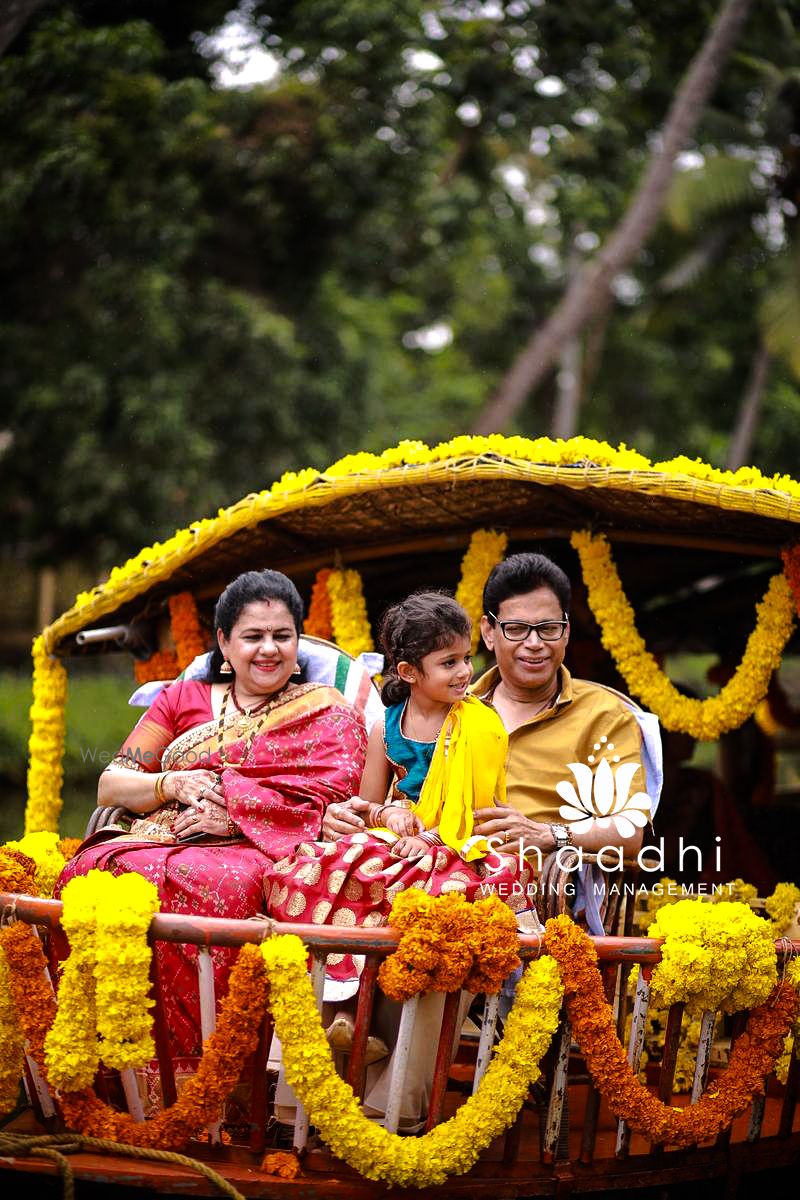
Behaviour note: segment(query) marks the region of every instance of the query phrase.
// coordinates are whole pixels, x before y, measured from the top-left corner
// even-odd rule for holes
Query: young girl
[[[397,893],[416,886],[433,895],[458,891],[471,901],[494,890],[516,910],[528,907],[516,857],[492,853],[484,840],[473,836],[473,810],[505,801],[504,768],[508,737],[496,712],[466,693],[471,676],[470,623],[467,614],[447,593],[417,593],[387,611],[380,631],[387,667],[381,696],[388,705],[383,723],[378,722],[370,736],[360,796],[369,802],[368,829],[333,842],[301,844],[296,855],[268,867],[265,883],[269,915],[279,920],[366,927],[384,924]],[[328,959],[328,975],[348,983],[352,995],[358,984],[352,958],[333,955]]]

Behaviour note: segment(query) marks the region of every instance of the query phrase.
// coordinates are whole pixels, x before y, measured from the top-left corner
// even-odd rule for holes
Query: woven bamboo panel
[[[227,510],[221,519],[170,554],[159,556],[119,584],[98,589],[87,606],[68,610],[45,632],[50,649],[70,650],[78,630],[127,620],[143,611],[156,612],[167,595],[186,589],[208,599],[241,570],[270,566],[287,571],[305,591],[315,570],[338,559],[359,565],[369,590],[369,578],[419,583],[417,566],[431,553],[451,587],[457,582],[457,564],[472,530],[483,526],[505,529],[515,541],[564,542],[572,530],[588,527],[607,531],[612,539],[635,538],[641,543],[634,558],[652,582],[655,561],[664,562],[664,544],[682,548],[668,559],[679,580],[695,578],[723,565],[715,551],[775,556],[782,545],[798,537],[800,502],[781,492],[730,487],[651,471],[622,471],[590,465],[546,466],[489,456],[375,471],[334,479],[322,476],[304,491],[283,496],[249,496]]]

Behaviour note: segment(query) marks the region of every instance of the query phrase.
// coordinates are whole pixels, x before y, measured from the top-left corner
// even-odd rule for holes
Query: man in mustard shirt
[[[509,734],[507,769],[507,807],[477,810],[474,832],[493,839],[494,848],[529,854],[538,850],[542,857],[567,844],[595,852],[606,846],[622,846],[625,858],[633,857],[641,846],[643,828],[649,818],[639,727],[631,711],[613,691],[587,681],[572,678],[563,663],[569,636],[570,583],[567,576],[553,561],[540,554],[522,553],[511,556],[493,569],[485,588],[481,633],[497,664],[473,685],[472,692],[495,707]],[[570,807],[566,818],[560,809]]]

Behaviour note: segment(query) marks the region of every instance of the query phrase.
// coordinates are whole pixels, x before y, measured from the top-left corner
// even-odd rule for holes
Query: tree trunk
[[[569,288],[546,323],[530,337],[474,426],[474,433],[484,434],[504,429],[524,404],[527,397],[552,368],[567,341],[576,335],[593,314],[596,305],[608,294],[614,278],[633,261],[658,222],[669,186],[675,157],[686,144],[718,79],[752,4],[752,0],[726,0],[680,84],[652,152],[646,172],[618,226],[593,261],[587,264]]]
[[[42,7],[46,0],[7,0],[0,4],[0,55],[2,55],[14,39],[38,9]]]
[[[742,396],[735,427],[731,439],[726,463],[728,470],[735,470],[744,465],[750,457],[763,398],[766,388],[770,364],[769,353],[763,343],[759,347],[752,364],[747,386]]]

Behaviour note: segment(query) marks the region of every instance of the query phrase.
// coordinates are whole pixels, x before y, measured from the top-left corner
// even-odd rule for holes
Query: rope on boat
[[[49,1159],[54,1162],[61,1176],[64,1200],[74,1200],[74,1173],[66,1155],[86,1151],[94,1151],[172,1164],[189,1168],[203,1175],[224,1195],[233,1200],[246,1200],[229,1180],[201,1161],[176,1152],[136,1146],[109,1140],[73,1134],[31,1135],[17,1134],[0,1130],[0,1158],[37,1157]]]

